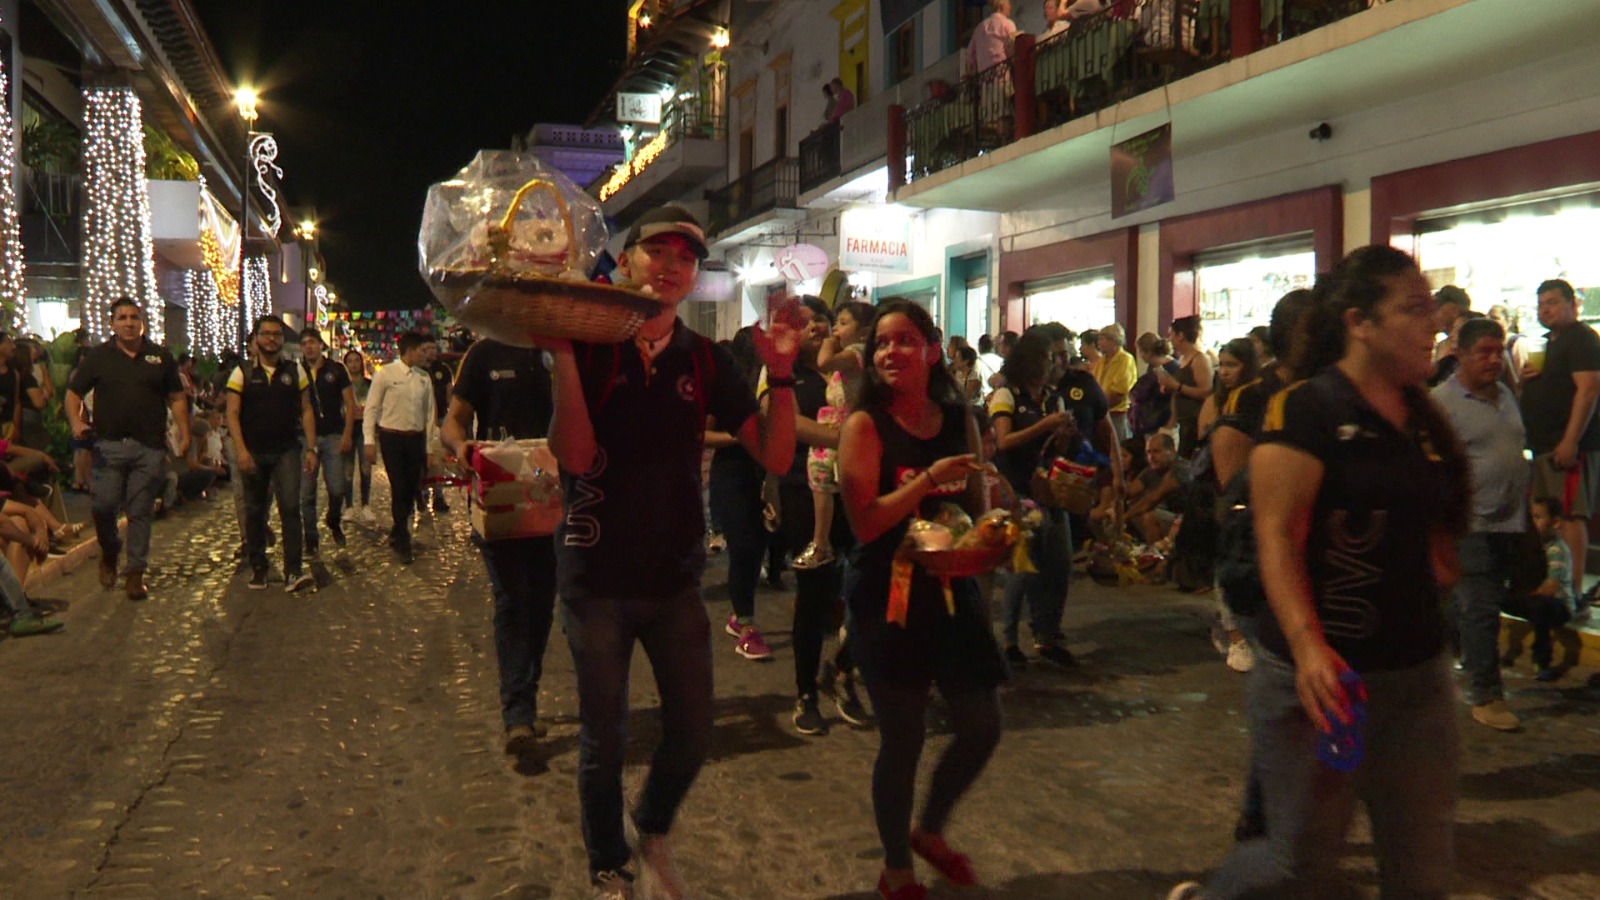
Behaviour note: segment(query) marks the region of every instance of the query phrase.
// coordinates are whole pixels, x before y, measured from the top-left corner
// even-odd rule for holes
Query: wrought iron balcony
[[[825,124],[799,143],[799,192],[804,193],[822,185],[841,174],[841,144],[842,128],[840,120],[836,119]]]
[[[759,166],[722,188],[706,192],[709,203],[709,230],[711,234],[720,234],[745,221],[776,208],[794,208],[798,194],[800,165],[795,158],[779,157]]]

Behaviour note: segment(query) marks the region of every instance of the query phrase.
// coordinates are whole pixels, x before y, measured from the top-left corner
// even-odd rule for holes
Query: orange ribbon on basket
[[[913,563],[906,549],[902,547],[896,553],[892,562],[886,617],[886,621],[903,627],[907,625],[913,574]]]

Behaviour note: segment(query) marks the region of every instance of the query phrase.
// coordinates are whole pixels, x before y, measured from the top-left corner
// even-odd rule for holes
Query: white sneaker
[[[376,517],[369,505],[362,505],[357,513],[357,517],[363,524],[374,527],[377,523]]]
[[[1226,663],[1229,668],[1237,672],[1246,673],[1252,671],[1255,661],[1253,651],[1250,645],[1246,640],[1241,639],[1232,642],[1227,651]]]

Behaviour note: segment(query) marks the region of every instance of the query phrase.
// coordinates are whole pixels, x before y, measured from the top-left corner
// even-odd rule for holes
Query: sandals
[[[51,535],[52,541],[69,541],[78,537],[85,529],[85,523],[68,523],[55,530]]]

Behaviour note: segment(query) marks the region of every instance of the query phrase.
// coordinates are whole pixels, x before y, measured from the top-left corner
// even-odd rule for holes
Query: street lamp
[[[305,219],[295,227],[295,235],[302,243],[300,254],[303,263],[305,296],[303,316],[304,325],[308,327],[312,324],[312,282],[318,281],[321,273],[318,267],[313,263],[312,258],[317,225],[313,219]]]
[[[251,146],[255,134],[254,127],[258,117],[257,107],[258,93],[252,88],[244,86],[236,90],[234,97],[240,116],[246,124],[246,138],[243,177],[241,185],[241,213],[240,218],[238,299],[239,303],[239,337],[242,357],[246,357],[250,330],[247,289],[247,248],[249,225],[249,193],[254,162]]]

